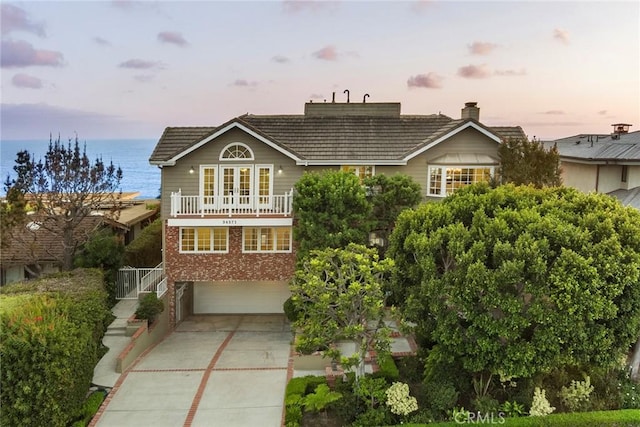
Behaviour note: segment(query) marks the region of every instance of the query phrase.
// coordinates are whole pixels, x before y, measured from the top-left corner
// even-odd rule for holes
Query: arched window
[[[254,160],[254,156],[252,151],[247,145],[240,143],[234,143],[229,145],[223,149],[220,155],[220,160]]]

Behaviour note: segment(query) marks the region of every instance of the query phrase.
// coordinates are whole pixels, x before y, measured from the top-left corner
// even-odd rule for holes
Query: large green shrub
[[[124,264],[130,266],[139,268],[146,267],[156,267],[162,260],[162,220],[158,219],[143,229],[138,237],[133,240],[125,249],[124,260]]]
[[[625,207],[613,197],[601,194],[584,194],[569,188],[538,189],[505,185],[492,190],[486,185],[472,185],[459,190],[439,203],[427,203],[412,211],[403,212],[396,223],[388,254],[396,261],[392,291],[406,320],[415,323],[418,342],[455,360],[470,374],[486,372],[505,378],[526,378],[558,367],[584,365],[607,368],[616,364],[636,341],[640,323],[640,214],[636,209]]]
[[[109,316],[106,293],[103,288],[101,272],[95,270],[78,270],[35,281],[4,288],[0,297],[0,356],[2,363],[0,374],[0,426],[63,426],[69,424],[80,411],[93,376],[93,370],[98,361],[100,344]]]

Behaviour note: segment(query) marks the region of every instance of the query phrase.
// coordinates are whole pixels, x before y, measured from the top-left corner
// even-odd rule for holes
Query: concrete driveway
[[[282,422],[284,394],[289,366],[291,331],[283,315],[204,315],[193,316],[180,324],[177,329],[142,357],[126,372],[121,376],[108,397],[108,402],[92,424],[100,427],[181,426],[280,426]]]

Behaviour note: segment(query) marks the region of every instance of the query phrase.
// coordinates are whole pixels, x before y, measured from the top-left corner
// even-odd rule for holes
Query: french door
[[[253,193],[252,191],[253,167],[245,165],[236,165],[232,166],[221,166],[220,186],[221,192],[221,202],[223,208],[248,208],[252,207]]]

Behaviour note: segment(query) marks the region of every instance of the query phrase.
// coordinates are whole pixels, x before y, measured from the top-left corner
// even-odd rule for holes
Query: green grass
[[[490,419],[483,422],[479,420],[463,420],[466,422],[449,422],[428,424],[404,424],[403,427],[407,427],[411,426],[416,427],[420,426],[439,427],[458,427],[466,425],[496,425],[508,427],[552,427],[556,426],[571,427],[581,426],[598,427],[631,427],[640,426],[640,410],[636,409],[628,409],[626,410],[552,414],[545,417],[534,417],[504,418],[504,421],[495,416],[492,424]]]

